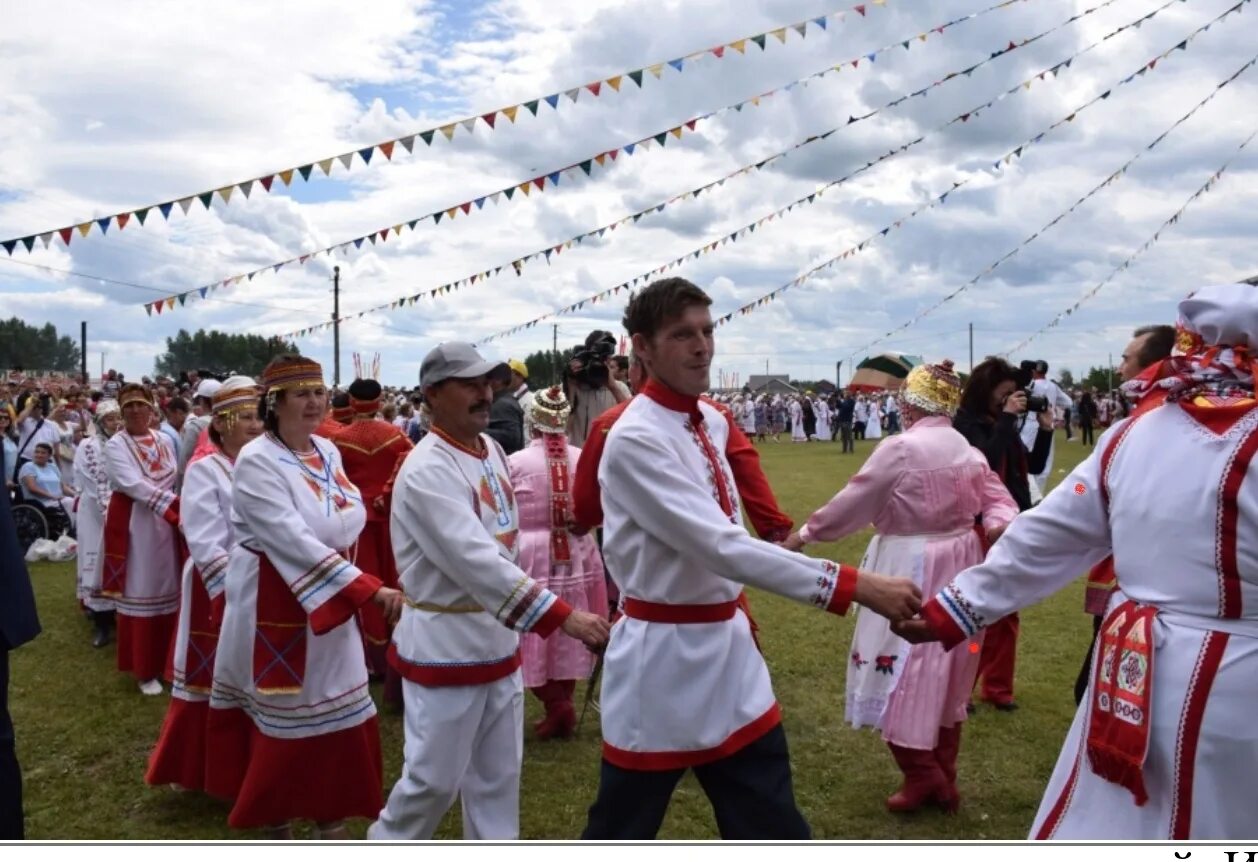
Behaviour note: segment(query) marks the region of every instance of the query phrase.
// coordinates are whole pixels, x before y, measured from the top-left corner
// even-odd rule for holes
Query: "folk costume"
[[[963,569],[982,561],[985,550],[982,529],[1007,526],[1019,512],[1016,505],[984,458],[950,425],[962,388],[949,362],[939,365],[919,365],[909,373],[902,396],[908,409],[923,415],[905,431],[877,447],[862,468],[832,500],[812,515],[799,534],[805,542],[836,541],[873,523],[876,530],[860,568],[914,579],[925,595],[933,595]],[[892,633],[888,620],[867,609],[860,610],[848,659],[845,716],[854,727],[877,727],[904,775],[904,786],[886,802],[892,811],[909,811],[932,799],[950,810],[957,806],[956,764],[963,721],[978,667],[978,636],[971,647],[947,653],[936,643],[912,646]]]
[[[379,578],[384,586],[397,589],[398,576],[389,533],[389,511],[393,478],[402,460],[413,447],[408,438],[395,426],[376,417],[381,405],[382,388],[376,380],[357,379],[349,387],[350,408],[354,411],[354,420],[337,433],[333,441],[340,453],[347,477],[358,488],[363,499],[367,521],[354,550],[356,565]],[[359,608],[359,624],[364,634],[369,671],[384,677],[388,669],[387,653],[391,632],[382,612],[375,604],[369,603]],[[386,687],[386,699],[400,703],[400,680]]]
[[[1088,696],[1077,712],[1030,834],[1037,839],[1240,839],[1253,833],[1252,775],[1258,768],[1258,735],[1252,719],[1258,700],[1252,681],[1258,673],[1258,478],[1258,402],[1254,397],[1254,349],[1258,342],[1258,288],[1237,284],[1204,288],[1180,303],[1180,349],[1160,365],[1146,388],[1165,403],[1140,416],[1116,424],[1092,454],[1036,508],[1018,518],[981,565],[963,572],[922,609],[923,618],[949,649],[1002,615],[1042,599],[1112,552],[1119,588],[1109,601]]]
[[[104,446],[108,439],[103,429],[102,421],[106,416],[120,414],[120,407],[116,401],[103,400],[97,404],[96,420],[99,431],[84,438],[76,450],[73,468],[75,487],[80,491],[75,503],[77,551],[76,555],[77,595],[82,604],[92,612],[102,647],[107,642],[116,602],[101,594],[101,577],[103,569],[104,527],[112,490],[106,468]]]
[[[823,398],[816,399],[814,410],[816,417],[816,438],[824,442],[832,440],[831,425],[831,412],[828,402]]]
[[[216,444],[213,453],[191,459],[185,469],[181,498],[181,525],[188,552],[182,575],[180,608],[172,658],[172,696],[156,746],[150,758],[145,781],[154,786],[173,784],[188,790],[204,790],[207,752],[206,737],[214,663],[218,642],[218,627],[222,617],[225,575],[234,541],[231,519],[233,461]],[[233,417],[238,409],[257,408],[261,390],[249,377],[232,377],[212,397],[212,414]]]
[[[856,589],[857,571],[827,561],[811,559],[750,537],[742,525],[738,496],[724,452],[730,424],[717,409],[693,397],[681,395],[652,379],[611,429],[599,471],[605,517],[603,554],[622,595],[623,617],[613,628],[605,656],[601,700],[604,745],[599,794],[590,811],[585,839],[650,839],[657,832],[673,790],[687,768],[693,768],[714,807],[722,838],[807,838],[810,832],[794,801],[786,742],[767,668],[737,601],[746,582],[835,613],[844,614]]]
[[[380,580],[356,566],[348,554],[367,520],[362,496],[345,475],[337,448],[327,440],[314,435],[310,452],[294,452],[276,435],[269,432],[242,447],[233,475],[232,510],[234,538],[224,582],[225,606],[213,676],[207,748],[213,755],[206,766],[206,791],[235,801],[227,822],[234,828],[273,826],[300,818],[326,823],[353,816],[373,818],[381,807],[382,765],[375,707],[371,698],[356,611],[380,589]],[[319,364],[303,359],[269,368],[262,382],[269,400],[279,391],[324,386]]]
[[[137,437],[122,428],[104,444],[106,469],[112,490],[105,519],[100,595],[115,602],[117,613],[117,668],[132,674],[148,693],[158,694],[177,620],[180,596],[179,567],[181,562],[178,541],[179,499],[173,491],[178,467],[174,449],[164,434],[151,430]],[[148,392],[141,386],[134,384],[123,387],[118,400],[121,409],[136,401],[156,409]]]
[[[555,593],[572,608],[606,616],[609,605],[602,558],[592,535],[572,534],[572,481],[581,451],[567,443],[565,427],[570,408],[561,386],[535,394],[527,421],[535,435],[526,448],[509,456],[510,479],[520,513],[519,567],[537,583]],[[546,715],[533,729],[541,739],[572,736],[577,719],[572,700],[576,682],[590,677],[595,657],[582,643],[560,632],[546,639],[530,632],[521,637],[524,685],[545,705]]]
[[[429,839],[458,795],[461,799],[465,839],[517,839],[519,832],[519,788],[523,749],[523,698],[520,633],[553,634],[572,611],[568,604],[519,569],[519,516],[506,456],[489,435],[479,434],[475,449],[463,445],[434,423],[430,432],[406,458],[395,482],[391,529],[406,604],[394,633],[389,659],[403,676],[405,746],[402,774],[367,837],[377,840]],[[421,380],[426,388],[452,378],[473,378],[505,372],[505,365],[484,361],[470,344],[447,342],[434,349],[421,364]]]
[[[790,402],[789,409],[791,433],[792,442],[806,442],[808,438],[806,432],[804,422],[804,410],[799,398],[793,398]]]

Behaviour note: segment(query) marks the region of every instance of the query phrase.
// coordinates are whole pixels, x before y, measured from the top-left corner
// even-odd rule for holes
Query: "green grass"
[[[877,733],[854,730],[842,724],[845,663],[854,618],[836,618],[771,595],[755,592],[751,598],[790,740],[797,800],[819,839],[1021,839],[1026,835],[1073,713],[1072,686],[1090,635],[1080,584],[1023,613],[1016,690],[1020,711],[1006,715],[982,706],[966,726],[960,762],[962,812],[953,818],[932,812],[893,817],[882,802],[897,786],[898,774]],[[226,828],[226,806],[197,794],[183,794],[143,784],[144,767],[165,712],[166,698],[145,698],[114,667],[112,649],[92,650],[88,624],[77,612],[72,564],[38,564],[32,571],[45,633],[13,654],[10,698],[24,770],[29,837],[39,839],[212,839],[260,837]],[[599,759],[597,716],[591,711],[578,740],[540,744],[527,736],[521,794],[523,838],[577,838],[596,790]],[[859,442],[857,455],[841,455],[838,444],[782,444],[761,445],[765,469],[785,510],[799,523],[843,485],[873,447]],[[680,784],[660,838],[716,838],[711,810],[692,775]],[[400,771],[402,732],[399,716],[382,714],[380,725],[388,786]],[[853,564],[861,560],[868,533],[810,551]],[[1086,452],[1059,436],[1056,469],[1059,480]],[[456,807],[437,836],[455,839],[462,832]],[[530,698],[526,729],[539,715],[536,702]],[[366,824],[354,822],[351,831],[361,836]]]

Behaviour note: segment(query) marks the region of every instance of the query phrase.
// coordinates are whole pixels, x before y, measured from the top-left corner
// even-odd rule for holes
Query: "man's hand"
[[[372,502],[372,506],[375,511],[382,514],[387,512],[388,508],[385,496],[381,495],[374,498]]]
[[[854,598],[856,602],[887,618],[893,622],[911,619],[921,608],[921,591],[911,580],[898,577],[890,577],[862,571],[858,576]]]
[[[1051,408],[1037,414],[1037,421],[1041,429],[1050,431],[1054,430],[1054,415]]]
[[[788,536],[785,540],[781,542],[781,547],[793,552],[797,552],[801,551],[805,544],[800,535],[799,531],[795,531]]]
[[[593,650],[601,649],[607,642],[610,632],[610,623],[601,616],[578,610],[574,610],[564,621],[561,625],[561,630],[566,634],[580,641]]]
[[[894,634],[910,643],[915,644],[938,641],[938,637],[926,621],[922,619],[910,619],[891,623],[891,629]]]
[[[372,601],[381,609],[389,625],[396,625],[400,617],[404,603],[404,597],[401,591],[386,587],[380,587],[372,597]]]
[[[1009,525],[1007,523],[986,528],[985,532],[987,541],[989,545],[994,545],[1007,529]]]

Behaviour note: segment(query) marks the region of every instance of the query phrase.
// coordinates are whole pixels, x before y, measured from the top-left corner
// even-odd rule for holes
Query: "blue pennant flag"
[[[372,147],[368,147],[359,151],[359,156],[363,159],[364,163],[369,164],[374,148]]]

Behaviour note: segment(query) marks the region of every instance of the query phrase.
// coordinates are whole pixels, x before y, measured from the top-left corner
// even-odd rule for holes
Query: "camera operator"
[[[628,388],[618,380],[619,366],[615,357],[616,339],[609,331],[594,330],[582,344],[576,347],[564,376],[564,384],[572,410],[568,421],[567,432],[570,444],[579,447],[583,446],[589,432],[590,424],[602,413],[619,403],[629,400],[631,394]]]
[[[1002,359],[992,357],[975,366],[961,396],[961,404],[954,419],[954,428],[984,454],[992,470],[998,474],[1022,512],[1032,507],[1030,475],[1043,470],[1052,445],[1053,423],[1051,409],[1034,412],[1034,419],[1029,415],[1027,392],[1019,387],[1026,377]],[[983,677],[982,698],[1003,711],[1015,710],[1013,687],[1019,620],[1015,612],[988,627],[981,655],[979,673]],[[1025,448],[1018,429],[1023,422],[1037,430],[1030,451]]]
[[[34,450],[40,444],[47,444],[54,452],[57,444],[61,442],[61,432],[55,424],[49,421],[48,414],[51,408],[51,399],[48,394],[28,389],[20,395],[17,402],[18,414],[16,424],[19,434],[17,447],[16,462],[7,466],[11,472],[10,479],[16,483],[17,473],[24,464],[34,460]]]
[[[1048,365],[1044,360],[1021,362],[1021,377],[1018,383],[1026,391],[1029,411],[1037,414],[1048,413],[1050,432],[1055,409],[1070,411],[1071,400],[1054,381],[1047,379]],[[1047,458],[1041,470],[1032,470],[1032,480],[1035,484],[1032,493],[1033,503],[1043,498],[1051,474],[1054,457],[1054,446],[1050,435],[1050,445]],[[1034,448],[1039,432],[1038,425],[1027,416],[1022,419],[1020,434],[1024,446],[1029,452]]]

